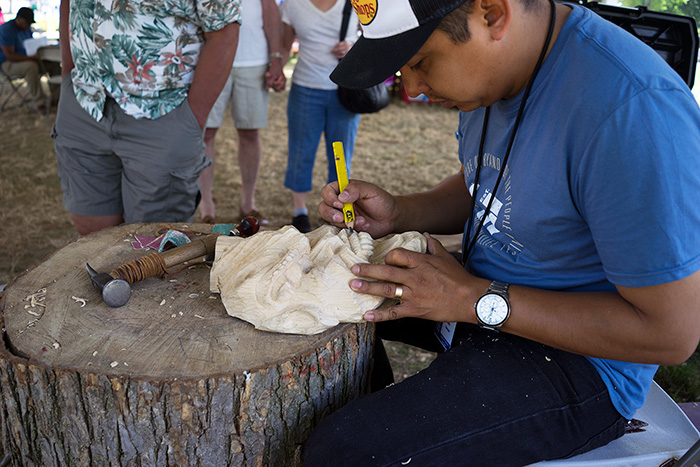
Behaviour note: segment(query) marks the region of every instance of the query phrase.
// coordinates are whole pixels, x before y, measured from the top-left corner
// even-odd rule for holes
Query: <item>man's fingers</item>
[[[401,283],[388,281],[367,281],[359,279],[354,279],[350,281],[350,288],[356,292],[386,297],[386,298],[399,299],[403,300],[410,296],[411,292],[410,287]]]
[[[392,250],[387,253],[384,260],[387,265],[389,265],[404,268],[415,268],[425,260],[425,254],[409,250],[400,247]]]
[[[366,321],[377,322],[393,320],[398,319],[402,317],[399,311],[397,306],[393,306],[388,308],[372,310],[364,314],[364,318]]]
[[[424,235],[427,240],[427,248],[429,253],[435,256],[452,256],[450,252],[444,248],[440,241],[436,239],[426,232]]]

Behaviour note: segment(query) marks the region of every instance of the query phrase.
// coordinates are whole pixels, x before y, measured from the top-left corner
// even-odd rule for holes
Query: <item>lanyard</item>
[[[549,0],[551,8],[549,29],[548,34],[532,75],[528,83],[518,110],[507,148],[499,172],[496,182],[492,191],[490,199],[473,237],[471,238],[471,230],[473,222],[474,211],[476,206],[476,198],[478,193],[479,181],[484,153],[484,146],[491,106],[487,107],[485,111],[479,147],[475,176],[474,189],[472,195],[470,217],[468,222],[466,235],[464,236],[462,248],[463,254],[462,261],[463,267],[467,265],[485,221],[489,214],[499,186],[505,171],[506,166],[522,116],[529,95],[537,75],[540,70],[542,65],[553,34],[556,16],[555,4],[553,0]]]

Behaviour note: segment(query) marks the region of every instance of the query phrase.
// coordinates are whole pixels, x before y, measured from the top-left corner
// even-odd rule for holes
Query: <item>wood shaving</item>
[[[115,361],[114,361],[110,363],[110,366],[113,368],[119,365],[119,362]]]
[[[97,356],[98,352],[99,351],[94,351],[92,354],[93,358],[95,356]]]
[[[193,316],[200,319],[204,319],[204,317],[200,315],[196,314]]]
[[[46,303],[43,303],[46,297],[46,288],[41,288],[36,292],[27,296],[23,301],[27,301],[29,306],[25,306],[25,310],[29,307],[34,308],[38,306],[41,307],[46,307]]]
[[[81,304],[81,308],[85,306],[87,301],[86,299],[75,296],[71,296],[72,299]]]
[[[163,306],[166,302],[166,300],[164,299],[160,302],[160,306]]]

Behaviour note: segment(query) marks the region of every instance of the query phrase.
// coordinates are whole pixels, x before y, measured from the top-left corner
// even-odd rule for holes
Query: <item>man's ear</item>
[[[487,25],[490,34],[493,40],[501,40],[505,35],[510,25],[512,14],[510,0],[478,0],[483,16],[484,23]]]

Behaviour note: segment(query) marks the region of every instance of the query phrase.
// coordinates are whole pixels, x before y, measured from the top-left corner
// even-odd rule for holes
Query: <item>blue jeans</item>
[[[315,428],[304,446],[304,466],[391,466],[405,464],[412,466],[522,466],[542,460],[569,457],[606,444],[624,434],[626,422],[612,405],[606,387],[593,366],[583,357],[505,333],[497,333],[467,324],[459,324],[450,350],[439,354],[428,368],[401,382],[355,400],[326,418]],[[439,343],[432,335],[433,323],[425,320],[409,319],[377,324],[377,335],[391,340],[404,335],[409,342],[430,350],[438,350]]]
[[[284,186],[295,192],[311,192],[313,168],[321,135],[324,134],[328,164],[328,183],[337,180],[332,143],[339,140],[343,143],[348,173],[349,174],[355,139],[360,116],[345,109],[338,100],[336,90],[319,90],[292,84],[287,104],[288,130],[288,162]]]

